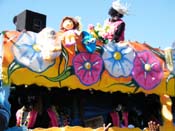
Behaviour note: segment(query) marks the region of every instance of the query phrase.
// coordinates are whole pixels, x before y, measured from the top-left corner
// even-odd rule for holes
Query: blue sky
[[[58,31],[59,29],[60,23],[63,17],[68,16],[80,16],[83,26],[83,30],[87,30],[88,24],[94,24],[99,23],[103,24],[104,20],[109,17],[108,14],[108,10],[114,0],[0,0],[0,31],[5,30],[15,30],[15,27],[12,21],[13,17],[18,14],[22,12],[23,10],[27,9],[47,15],[47,26],[53,28]],[[123,3],[127,2],[130,6],[129,8],[130,14],[125,16],[123,19],[126,24],[126,28],[125,39],[132,41],[137,41],[142,43],[145,42],[155,47],[159,47],[163,49],[172,45],[175,40],[175,0],[121,0]]]

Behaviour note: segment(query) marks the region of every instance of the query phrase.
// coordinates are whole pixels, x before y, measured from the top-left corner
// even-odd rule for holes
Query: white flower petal
[[[116,65],[114,66],[112,71],[113,72],[111,72],[113,76],[118,77],[123,76],[123,68],[120,62],[118,62],[114,64]]]
[[[135,53],[133,49],[127,45],[125,44],[123,44],[113,43],[112,42],[105,45],[105,49],[103,54],[102,57],[104,61],[106,70],[113,76],[116,77],[126,77],[130,75],[133,68],[133,62],[135,57]],[[121,59],[117,60],[113,57],[113,53],[115,53],[116,52],[120,52],[121,56]],[[110,58],[112,59],[109,59]]]
[[[110,52],[106,50],[102,56],[103,59],[106,60],[113,57],[111,52]]]
[[[14,54],[15,58],[16,61],[24,66],[25,66],[29,69],[35,72],[42,72],[48,68],[52,65],[54,64],[54,60],[52,61],[46,61],[41,57],[41,53],[40,52],[36,52],[33,48],[34,43],[35,45],[36,39],[36,33],[30,32],[26,32],[21,34],[16,42],[13,47],[12,50]]]

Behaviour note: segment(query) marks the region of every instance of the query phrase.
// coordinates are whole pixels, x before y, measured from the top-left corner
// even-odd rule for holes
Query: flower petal
[[[81,83],[87,86],[91,85],[95,83],[99,80],[101,73],[103,65],[103,61],[101,57],[98,55],[94,53],[94,54],[89,53],[85,52],[87,53],[80,53],[74,57],[73,61],[73,65],[74,67],[75,73],[78,77]],[[86,69],[86,67],[84,65],[88,62],[90,65],[90,69]]]
[[[104,46],[104,52],[102,56],[102,57],[104,61],[106,70],[108,71],[111,76],[116,77],[126,77],[130,75],[133,67],[133,62],[135,58],[135,53],[133,49],[126,44],[113,43],[111,42]],[[119,54],[119,58],[116,59],[114,55],[115,55],[115,53]]]
[[[40,52],[36,52],[33,48],[33,46],[35,43],[36,37],[36,33],[32,32],[26,32],[21,34],[16,42],[12,48],[13,54],[14,52],[15,59],[17,62],[31,70],[35,72],[42,72],[44,71],[55,63],[55,61],[54,60],[50,61],[47,61],[43,60],[42,56],[41,56]]]
[[[139,85],[143,88],[147,90],[153,89],[154,88],[160,83],[163,76],[163,72],[159,61],[154,55],[154,54],[148,51],[144,51],[142,52],[138,52],[136,57],[134,61],[134,67],[132,73],[133,78],[134,78]],[[152,70],[148,71],[144,69],[145,64],[151,65],[151,69]]]

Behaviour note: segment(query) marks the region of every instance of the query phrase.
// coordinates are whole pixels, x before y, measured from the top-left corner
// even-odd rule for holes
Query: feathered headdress
[[[119,1],[121,0],[117,0],[112,3],[112,8],[118,12],[123,15],[126,14],[128,14],[128,7],[127,3],[125,4],[123,4]]]

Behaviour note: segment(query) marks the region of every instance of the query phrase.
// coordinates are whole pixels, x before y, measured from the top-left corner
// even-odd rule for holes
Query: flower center
[[[91,63],[90,62],[86,62],[84,65],[84,66],[87,70],[91,69]]]
[[[122,57],[120,52],[115,52],[113,56],[115,60],[120,60],[121,58]]]
[[[33,47],[33,49],[37,52],[41,51],[38,45],[36,44],[34,44]]]
[[[146,71],[150,71],[151,69],[151,65],[149,64],[145,64],[144,67]]]

